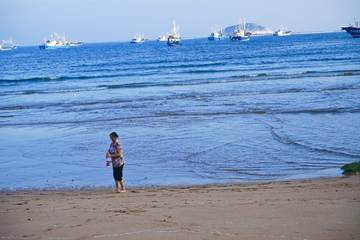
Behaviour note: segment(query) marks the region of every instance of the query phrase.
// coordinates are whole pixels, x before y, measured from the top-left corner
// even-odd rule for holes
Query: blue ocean
[[[138,45],[127,42],[95,43],[86,43],[82,46],[55,50],[40,50],[38,46],[20,47],[16,51],[0,52],[0,190],[95,188],[114,186],[111,167],[106,167],[105,155],[111,143],[109,134],[114,131],[118,133],[125,159],[124,178],[125,186],[145,186],[216,184],[234,182],[252,182],[341,176],[340,166],[360,160],[360,41],[345,33],[302,34],[280,37],[269,36],[253,37],[248,42],[210,41],[206,39],[183,39],[181,47],[168,47],[166,42],[150,41]]]

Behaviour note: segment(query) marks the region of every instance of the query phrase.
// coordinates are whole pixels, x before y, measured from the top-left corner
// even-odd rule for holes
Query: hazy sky
[[[286,26],[294,32],[323,31],[340,30],[342,24],[347,25],[355,18],[360,19],[360,0],[212,0],[61,0],[57,1],[41,0],[0,0],[0,39],[7,39],[11,37],[17,43],[23,46],[40,45],[45,37],[49,39],[51,34],[65,32],[70,41],[75,40],[88,42],[130,41],[134,34],[140,33],[149,39],[155,39],[160,35],[166,35],[166,31],[170,32],[173,27],[172,23],[174,19],[180,26],[180,34],[182,38],[191,37],[207,37],[211,31],[211,27],[215,25],[225,27],[237,24],[239,18],[246,18],[246,22],[257,23],[269,28],[272,32],[280,25]]]

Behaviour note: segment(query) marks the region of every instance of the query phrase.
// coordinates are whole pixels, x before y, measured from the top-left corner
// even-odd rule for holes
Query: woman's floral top
[[[115,143],[111,143],[109,150],[109,152],[111,155],[118,154],[119,150],[123,148],[122,147],[121,143],[118,142],[118,139]],[[119,157],[112,157],[112,163],[113,167],[119,167],[123,165],[125,163],[124,160],[123,156]]]

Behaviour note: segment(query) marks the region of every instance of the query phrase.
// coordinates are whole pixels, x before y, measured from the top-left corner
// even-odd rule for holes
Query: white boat
[[[14,45],[14,43],[10,37],[10,40],[2,40],[2,44],[0,46],[0,51],[4,51],[17,50],[17,47],[20,45]]]
[[[172,31],[171,30],[171,34],[167,33],[169,35],[167,41],[168,46],[178,46],[182,45],[181,40],[179,33],[179,25],[177,29],[176,27],[176,25],[175,21],[173,21],[174,27]]]
[[[138,35],[134,35],[134,38],[129,42],[133,44],[144,43],[148,40],[146,39],[139,34]]]
[[[75,41],[76,42],[70,42],[70,46],[82,46],[83,44],[83,42],[79,42]]]
[[[156,40],[159,41],[167,41],[167,38],[163,35],[162,37],[158,36],[160,37]]]
[[[291,35],[291,31],[288,31],[287,28],[282,27],[284,26],[280,26],[277,31],[275,31],[273,35],[276,36],[287,36]]]

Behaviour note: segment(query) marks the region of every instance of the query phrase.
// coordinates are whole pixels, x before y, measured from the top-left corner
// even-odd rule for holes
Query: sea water
[[[183,45],[179,47],[168,47],[165,42],[150,41],[140,45],[121,42],[91,44],[86,42],[83,46],[54,50],[40,50],[37,46],[19,47],[17,51],[0,52],[0,190],[86,188],[113,186],[112,169],[106,167],[105,155],[111,142],[108,134],[114,131],[118,133],[125,159],[124,180],[127,186],[151,186],[263,181],[341,176],[340,166],[360,159],[360,41],[345,33],[324,33],[276,37],[272,36],[252,37],[249,42],[211,41],[204,39],[183,40]]]

